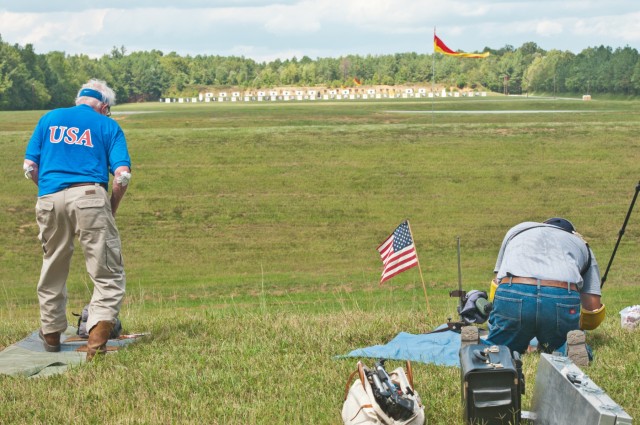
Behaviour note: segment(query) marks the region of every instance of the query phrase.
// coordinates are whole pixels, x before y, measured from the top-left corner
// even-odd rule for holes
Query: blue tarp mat
[[[0,354],[0,374],[7,375],[18,375],[30,377],[39,377],[48,376],[64,372],[70,367],[86,361],[86,352],[78,351],[82,346],[86,348],[87,340],[76,340],[76,328],[69,326],[65,333],[61,335],[61,351],[53,353],[46,352],[36,330],[22,340],[5,348]],[[109,340],[107,344],[108,349],[116,349],[121,348],[135,341],[138,338],[125,338]]]
[[[418,362],[447,366],[459,366],[460,334],[452,331],[423,334],[413,334],[402,332],[386,344],[357,349],[352,351],[343,357],[356,357],[381,358],[399,360],[408,360]]]

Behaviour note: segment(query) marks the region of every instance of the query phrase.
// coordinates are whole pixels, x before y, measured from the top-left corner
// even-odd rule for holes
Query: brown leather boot
[[[115,323],[108,321],[99,321],[89,332],[89,336],[87,346],[87,356],[86,358],[87,362],[91,361],[96,354],[105,354],[107,350],[106,348],[106,344],[113,329]]]
[[[60,337],[61,333],[57,332],[46,334],[43,333],[42,329],[39,329],[39,336],[42,341],[45,351],[50,352],[59,352],[61,348]]]

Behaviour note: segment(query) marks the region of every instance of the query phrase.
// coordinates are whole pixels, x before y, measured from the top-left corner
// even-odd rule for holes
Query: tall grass
[[[323,423],[338,424],[345,380],[357,360],[335,358],[358,347],[384,343],[401,331],[425,332],[455,316],[456,300],[447,296],[457,283],[456,236],[461,238],[464,289],[485,289],[491,276],[499,243],[508,227],[522,220],[539,220],[558,215],[569,217],[590,243],[604,272],[640,173],[640,104],[634,102],[488,98],[423,101],[178,105],[150,104],[118,106],[113,113],[126,132],[133,161],[133,181],[116,217],[123,241],[128,285],[122,319],[127,331],[152,333],[151,337],[99,362],[75,368],[61,376],[40,380],[0,377],[0,423],[70,423],[107,421],[113,423]],[[41,112],[0,113],[0,349],[18,340],[39,326],[35,289],[41,262],[34,217],[35,187],[21,177],[20,166],[28,138]],[[617,312],[625,306],[639,303],[637,258],[640,222],[633,213],[603,292],[609,315],[601,327],[587,336],[598,357],[587,373],[633,416],[639,416],[634,387],[640,377],[640,337],[620,329]],[[426,405],[428,424],[456,423],[460,416],[459,369],[414,363],[417,389]],[[427,315],[420,276],[414,268],[379,287],[380,262],[375,247],[406,217],[411,221],[432,311]],[[76,253],[68,282],[70,311],[79,311],[90,297],[81,253]],[[529,390],[523,404],[527,409],[538,358],[530,354],[524,358]]]

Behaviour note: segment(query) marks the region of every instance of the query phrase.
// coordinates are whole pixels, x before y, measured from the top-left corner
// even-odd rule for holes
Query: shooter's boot
[[[44,349],[48,352],[59,352],[61,348],[60,338],[61,332],[56,332],[44,334],[41,328],[39,331],[39,337],[43,342]]]
[[[479,344],[479,329],[474,326],[462,326],[461,329],[461,349],[469,345]]]
[[[114,327],[114,323],[109,321],[99,321],[89,332],[89,336],[87,345],[88,346],[86,360],[87,362],[91,361],[96,354],[105,354],[107,350],[106,348],[106,344]]]
[[[574,330],[567,333],[567,357],[577,366],[584,367],[589,365],[589,356],[586,345],[584,331],[578,330]]]

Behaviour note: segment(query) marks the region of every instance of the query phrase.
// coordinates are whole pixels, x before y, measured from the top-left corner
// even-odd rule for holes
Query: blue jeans
[[[488,343],[507,346],[513,351],[525,353],[531,340],[535,337],[539,342],[539,347],[542,351],[550,353],[565,344],[568,331],[579,329],[580,303],[580,293],[565,288],[545,287],[538,287],[534,285],[514,284],[505,283],[498,286],[494,300],[494,307],[489,318],[489,334],[486,339]]]

